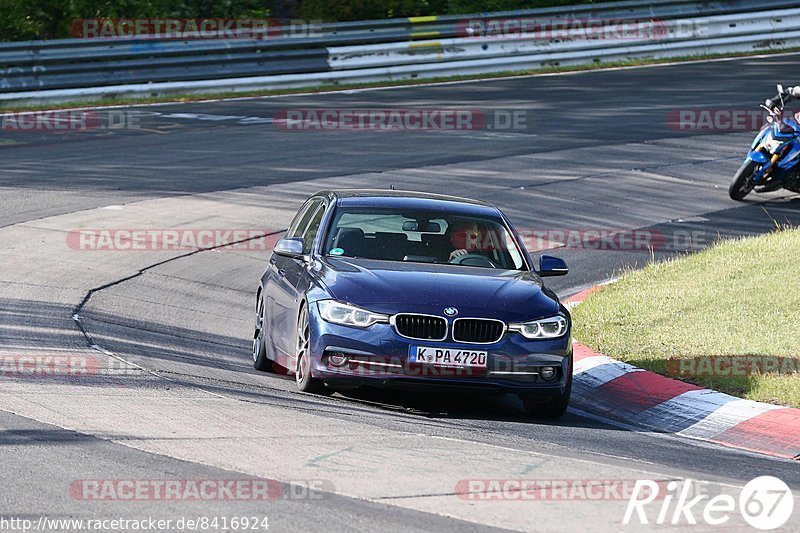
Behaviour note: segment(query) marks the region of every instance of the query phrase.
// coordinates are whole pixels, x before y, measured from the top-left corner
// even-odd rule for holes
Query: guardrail
[[[266,34],[255,38],[174,40],[162,37],[117,37],[0,43],[0,103],[74,101],[132,95],[242,91],[522,70],[553,66],[751,51],[800,46],[800,9],[796,0],[762,0],[755,12],[753,3],[746,0],[699,2],[686,0],[656,0],[646,3],[629,1],[471,15],[320,24],[313,35],[293,36]],[[589,38],[577,22],[591,21],[598,31],[625,21],[639,21],[645,28],[649,22],[653,33],[648,35]],[[484,29],[506,22],[526,22],[531,32],[511,35],[485,34]]]
[[[610,55],[617,59],[634,59],[641,52],[651,57],[664,57],[676,50],[690,50],[701,47],[708,48],[718,44],[730,45],[749,36],[754,36],[763,42],[764,36],[790,38],[800,29],[800,8],[761,14],[746,13],[713,17],[670,20],[652,28],[653,35],[643,35],[636,38],[614,38],[595,40],[581,38],[582,29],[565,29],[560,39],[543,42],[541,38],[524,36],[475,38],[469,37],[432,41],[424,43],[394,43],[348,47],[329,47],[329,62],[333,70],[417,64],[434,62],[443,64],[443,68],[452,68],[451,62],[493,59],[499,65],[524,65],[528,68],[560,65],[572,59],[593,60]]]

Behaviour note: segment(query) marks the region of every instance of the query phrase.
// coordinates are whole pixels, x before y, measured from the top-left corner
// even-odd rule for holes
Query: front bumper
[[[456,343],[452,341],[413,340],[398,335],[391,325],[380,323],[363,329],[332,324],[322,320],[315,311],[309,315],[311,331],[312,375],[334,387],[343,388],[366,386],[389,388],[469,389],[479,391],[511,392],[521,394],[536,392],[563,392],[572,370],[572,347],[570,331],[558,339],[530,340],[517,333],[507,332],[499,342],[490,344]],[[410,346],[451,348],[487,351],[487,368],[446,367],[408,362]],[[548,382],[538,374],[544,365],[557,368],[557,376]],[[331,363],[330,356],[342,354],[348,358],[348,363],[338,366]]]

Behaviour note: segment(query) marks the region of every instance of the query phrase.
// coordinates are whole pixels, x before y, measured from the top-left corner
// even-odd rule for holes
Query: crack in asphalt
[[[243,243],[269,236],[284,233],[286,229],[262,234],[208,248],[201,248],[163,260],[140,269],[135,273],[91,289],[86,293],[81,301],[73,310],[72,319],[86,340],[89,348],[99,351],[119,361],[139,369],[151,375],[173,382],[175,381],[156,371],[143,367],[125,359],[104,348],[95,341],[81,320],[80,314],[94,294],[139,277],[156,267],[204,252],[220,248]],[[205,393],[214,394],[210,390]],[[217,393],[216,396],[225,397]]]
[[[225,243],[213,247],[203,248],[199,248],[186,253],[175,256],[139,269],[136,273],[130,275],[91,289],[87,292],[82,300],[73,310],[72,316],[78,327],[88,342],[90,347],[98,346],[93,340],[90,334],[83,325],[80,320],[80,313],[84,308],[94,294],[139,277],[151,270],[160,266],[204,252],[256,240],[268,236],[277,235],[286,231],[286,228],[280,230]]]

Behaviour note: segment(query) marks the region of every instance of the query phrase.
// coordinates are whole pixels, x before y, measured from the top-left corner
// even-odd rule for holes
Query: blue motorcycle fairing
[[[760,166],[751,179],[755,184],[759,184],[766,174],[770,174],[772,180],[781,180],[800,164],[800,123],[794,117],[788,117],[780,120],[767,123],[758,133],[751,144],[751,148],[744,160],[745,163],[751,161]],[[779,141],[780,145],[773,149],[765,150],[766,146],[772,140]],[[773,154],[784,154],[773,166]],[[775,172],[770,173],[774,166]]]
[[[800,125],[793,119],[784,119],[780,122],[776,122],[766,126],[759,132],[751,147],[751,151],[744,161],[750,160],[762,166],[753,176],[753,181],[758,184],[764,175],[773,167],[770,155],[763,152],[760,149],[762,145],[767,143],[771,140],[776,140],[781,141],[781,145],[775,152],[780,153],[788,143],[796,142],[797,133],[800,129]],[[782,170],[794,164],[790,159],[786,166],[782,165],[780,161],[776,166]],[[781,131],[782,127],[787,127],[791,129],[791,132]]]
[[[785,153],[777,164],[777,167],[784,169],[788,169],[796,165],[798,161],[797,160],[800,153],[800,143],[794,141],[790,149]]]
[[[766,124],[757,135],[753,141],[751,145],[751,150],[755,150],[758,145],[759,145],[770,130],[770,126]]]
[[[785,135],[793,136],[794,133],[800,132],[800,124],[792,117],[788,117],[783,119],[781,124],[786,127],[790,128],[793,131],[781,131]],[[783,129],[776,124],[776,126],[779,132]]]
[[[755,183],[759,183],[761,179],[772,166],[771,161],[765,153],[760,151],[754,150],[749,153],[745,161],[751,160],[760,165],[761,165],[757,172],[753,176],[753,180]]]
[[[792,119],[785,119],[779,123],[772,123],[772,128],[768,130],[769,134],[768,136],[777,140],[784,142],[789,142],[797,137],[798,129],[799,125]]]

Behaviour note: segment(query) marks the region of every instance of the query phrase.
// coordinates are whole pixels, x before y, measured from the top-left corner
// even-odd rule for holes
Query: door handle
[[[280,269],[278,270],[278,274],[280,277],[284,277],[285,275],[286,274],[284,269]]]

